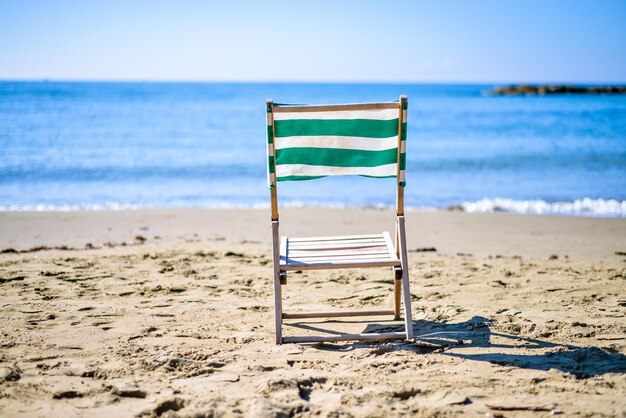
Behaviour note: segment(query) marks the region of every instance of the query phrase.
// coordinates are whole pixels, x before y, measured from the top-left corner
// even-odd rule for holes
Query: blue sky
[[[626,82],[626,1],[531,0],[491,1],[287,1],[255,2],[241,1],[73,0],[0,0],[0,79],[247,81],[503,82],[588,82],[603,83]]]

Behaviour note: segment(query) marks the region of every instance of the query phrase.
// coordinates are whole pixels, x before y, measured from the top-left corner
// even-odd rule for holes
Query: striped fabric
[[[406,103],[404,100],[402,114],[400,110],[400,103],[392,107],[388,102],[384,108],[376,108],[353,110],[317,110],[313,105],[310,111],[299,106],[292,112],[289,105],[274,105],[273,109],[268,106],[268,179],[270,187],[274,187],[276,181],[306,180],[335,175],[357,175],[382,178],[389,177],[397,177],[400,184],[405,186],[406,144]],[[400,115],[402,115],[401,133],[398,132]],[[398,151],[399,135],[401,151],[399,156]],[[401,164],[398,171],[398,159]]]

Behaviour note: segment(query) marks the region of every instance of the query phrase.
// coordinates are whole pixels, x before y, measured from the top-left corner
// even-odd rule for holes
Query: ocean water
[[[264,207],[270,204],[266,178],[265,98],[285,103],[333,103],[395,100],[401,93],[409,96],[406,206],[419,209],[440,209],[455,205],[477,212],[504,211],[528,213],[626,217],[626,96],[491,97],[486,94],[492,85],[360,84],[129,83],[25,82],[0,82],[0,210],[78,210],[153,207]],[[279,203],[294,206],[390,206],[394,205],[394,180],[353,177],[335,177],[311,181],[278,183]]]

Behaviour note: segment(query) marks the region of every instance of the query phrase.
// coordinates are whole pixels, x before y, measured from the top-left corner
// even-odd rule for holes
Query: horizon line
[[[357,80],[353,81],[339,80],[231,80],[209,79],[204,80],[200,79],[193,80],[177,79],[135,79],[131,78],[125,79],[85,78],[0,78],[0,82],[78,83],[118,83],[191,84],[369,84],[392,85],[620,85],[618,86],[626,85],[626,81],[611,81],[607,82],[587,81],[482,81],[478,80],[470,81],[415,80],[411,81],[407,80],[400,81],[378,80]]]

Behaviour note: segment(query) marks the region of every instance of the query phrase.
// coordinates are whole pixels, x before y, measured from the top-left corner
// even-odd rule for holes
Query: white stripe
[[[268,143],[267,146],[267,155],[270,156],[274,156],[275,154],[274,147],[274,143]]]
[[[309,112],[282,112],[274,114],[274,120],[314,119],[322,119],[326,120],[331,119],[363,119],[386,120],[398,119],[398,109],[374,109],[372,110],[333,111]]]
[[[269,173],[268,171],[269,183],[271,185],[275,185],[276,183],[276,178],[274,173]]]
[[[312,148],[330,148],[343,149],[366,150],[379,151],[397,148],[398,137],[396,136],[385,138],[368,138],[358,137],[336,136],[296,136],[292,137],[281,137],[275,139],[276,149],[297,148],[311,147]]]
[[[276,173],[277,177],[292,176],[318,176],[341,175],[358,175],[381,176],[395,176],[397,173],[397,163],[372,167],[344,167],[322,166],[318,166],[299,164],[280,164],[276,166]]]
[[[401,153],[406,153],[406,141],[401,141],[401,147],[400,145],[401,151]]]
[[[405,180],[405,170],[401,170],[400,173],[399,178],[399,182],[404,182]]]
[[[403,122],[407,122],[407,111],[408,110],[404,109],[402,115]]]
[[[268,126],[272,125],[272,113],[268,113],[270,112],[266,113],[266,123]]]

